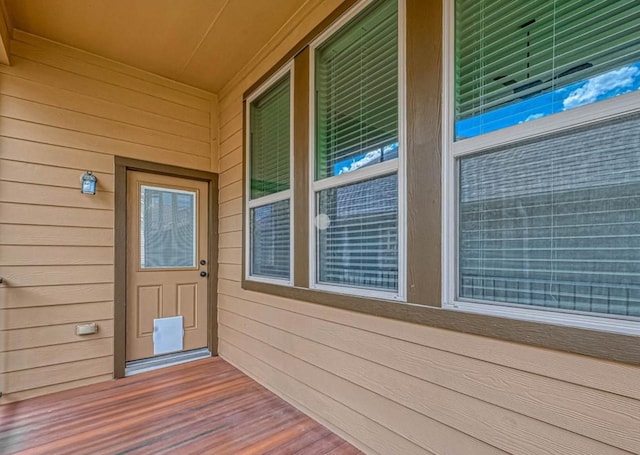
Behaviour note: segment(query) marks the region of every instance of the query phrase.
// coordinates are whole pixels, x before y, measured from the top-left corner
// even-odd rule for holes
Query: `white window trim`
[[[551,115],[472,138],[454,141],[454,75],[455,31],[454,0],[443,0],[443,98],[442,147],[443,151],[442,170],[443,193],[442,202],[442,230],[443,246],[441,259],[443,276],[442,297],[442,307],[446,309],[493,316],[630,335],[640,335],[640,318],[583,313],[545,308],[524,308],[498,302],[487,302],[457,298],[458,267],[457,226],[457,159],[466,155],[478,153],[498,146],[545,136],[577,126],[583,126],[640,111],[640,92],[637,91]]]
[[[309,72],[309,201],[309,289],[348,295],[400,301],[406,301],[406,239],[407,235],[406,208],[406,37],[406,11],[405,0],[398,0],[398,134],[399,152],[396,160],[365,167],[352,172],[316,181],[315,176],[315,50],[355,16],[371,4],[375,0],[362,0],[343,15],[310,43]],[[316,193],[321,190],[397,173],[398,189],[398,292],[322,283],[317,283],[317,261],[315,220],[316,204]]]
[[[399,161],[395,160],[387,161],[364,167],[358,170],[330,177],[317,181],[311,182],[312,190],[316,192],[327,189],[352,184],[385,175],[395,173],[399,168]]]
[[[268,79],[246,98],[245,127],[245,195],[246,209],[244,215],[245,236],[244,240],[245,250],[245,266],[244,275],[247,280],[269,284],[293,286],[294,280],[294,208],[293,204],[294,164],[294,62],[290,61]],[[283,191],[251,200],[251,178],[250,174],[251,164],[250,106],[253,101],[268,90],[281,79],[288,74],[290,79],[290,130],[289,153],[290,158],[289,169],[290,173],[289,190]],[[289,199],[290,251],[290,262],[289,279],[280,279],[251,275],[251,209]]]

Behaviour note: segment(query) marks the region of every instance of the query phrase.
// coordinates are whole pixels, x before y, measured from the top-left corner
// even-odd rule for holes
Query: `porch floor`
[[[169,453],[178,454],[202,453],[229,454],[360,454],[358,450],[260,385],[220,358],[210,358],[121,379],[92,385],[0,406],[0,453],[59,454]]]

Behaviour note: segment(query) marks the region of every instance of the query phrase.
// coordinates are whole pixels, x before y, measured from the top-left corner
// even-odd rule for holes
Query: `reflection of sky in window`
[[[272,203],[267,205],[259,207],[254,210],[254,218],[256,222],[267,220],[272,216],[273,207]]]
[[[333,175],[335,176],[351,172],[370,165],[393,159],[398,157],[398,142],[394,142],[394,143],[383,146],[363,153],[351,158],[337,162],[333,167]]]
[[[557,113],[577,107],[613,97],[640,89],[640,62],[639,62],[557,89],[547,93],[532,97],[492,111],[462,120],[456,122],[456,139],[462,139],[476,136]]]
[[[193,196],[189,195],[178,195],[177,203],[179,208],[186,208],[191,209],[193,206]]]

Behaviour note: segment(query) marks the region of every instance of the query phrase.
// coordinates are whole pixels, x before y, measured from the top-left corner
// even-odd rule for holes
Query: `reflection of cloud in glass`
[[[543,113],[536,113],[528,116],[527,118],[520,122],[518,123],[522,123],[537,119],[545,116],[547,114]]]
[[[362,155],[346,164],[341,163],[336,175],[340,175],[346,173],[354,171],[369,164],[373,162],[378,162],[382,156],[381,149],[377,149],[367,153],[363,157]]]
[[[549,92],[527,98],[521,98],[510,104],[473,116],[456,121],[456,139],[463,139],[473,137],[537,119],[560,112],[634,91],[640,89],[640,61],[594,77],[565,86],[556,88]]]
[[[627,66],[592,78],[588,80],[582,85],[570,93],[563,101],[563,106],[565,110],[591,103],[603,98],[608,98],[634,90],[638,84],[636,80],[640,74],[640,69],[635,66]]]
[[[335,164],[333,171],[335,176],[355,171],[363,167],[392,159],[398,157],[398,143],[394,141],[394,143],[372,150],[356,156],[356,157],[341,161]]]

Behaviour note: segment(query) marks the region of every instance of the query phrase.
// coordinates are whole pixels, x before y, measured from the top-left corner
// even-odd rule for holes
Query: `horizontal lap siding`
[[[12,66],[0,65],[0,274],[6,281],[0,288],[0,386],[3,402],[21,399],[109,379],[113,373],[114,155],[203,170],[214,170],[217,165],[217,149],[210,144],[218,135],[216,99],[213,95],[71,48],[16,31],[12,48]],[[98,193],[94,196],[82,195],[79,190],[81,173],[89,169],[98,177]],[[75,334],[75,325],[95,321],[99,327],[98,334],[80,337]]]
[[[594,454],[639,452],[640,442],[637,431],[640,408],[637,369],[582,357],[454,333],[444,335],[441,330],[390,321],[242,290],[237,280],[221,279],[219,294],[220,352],[223,357],[259,377],[261,369],[268,368],[270,372],[265,379],[283,375],[340,402],[427,450],[437,453],[520,453]],[[411,431],[416,423],[426,434],[445,435],[440,427],[460,433],[455,438],[419,437],[422,433]],[[350,422],[339,427],[358,442],[370,445],[371,440],[356,437]],[[310,409],[330,424],[339,425],[319,409]],[[307,396],[291,400],[297,405],[308,408]],[[383,412],[373,412],[371,402],[384,403]],[[265,382],[279,393],[287,395],[288,389]],[[398,453],[395,447],[388,446],[380,453]],[[466,444],[467,450],[454,450],[457,443]],[[235,359],[239,349],[243,357]]]
[[[220,355],[301,409],[315,417],[368,453],[515,454],[597,454],[640,453],[640,369],[632,366],[365,315],[243,290],[240,285],[242,257],[242,93],[289,50],[283,45],[276,45],[223,90],[220,102],[220,169],[219,318]],[[311,21],[308,16],[297,28],[287,30],[282,42],[295,43],[325,16],[317,12]]]

